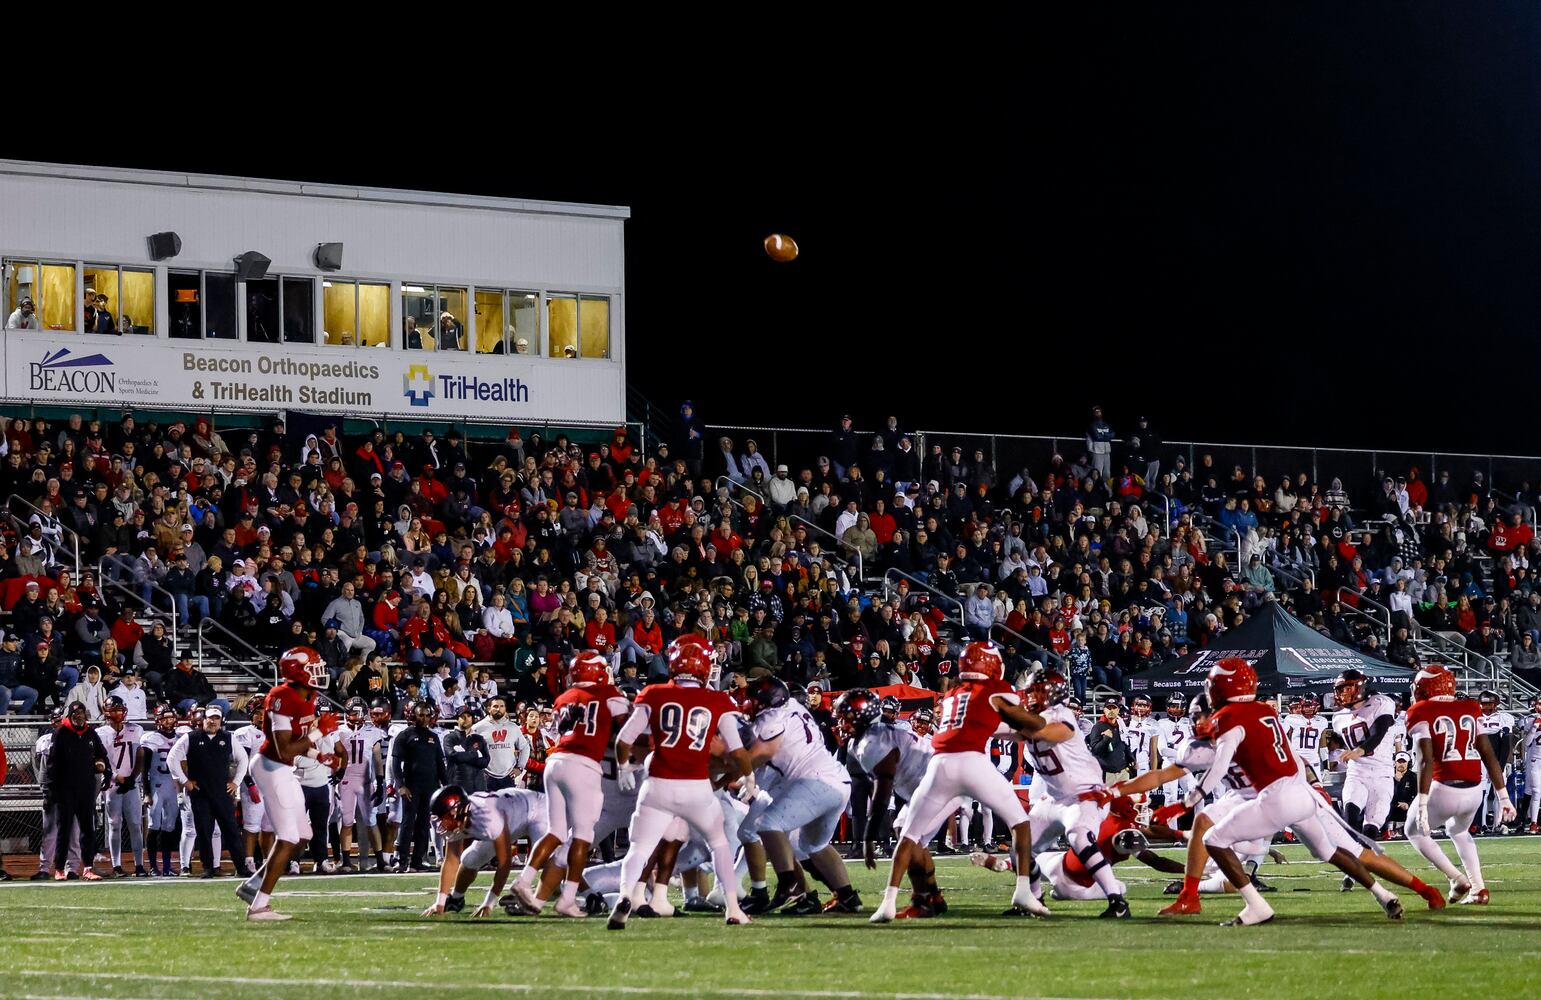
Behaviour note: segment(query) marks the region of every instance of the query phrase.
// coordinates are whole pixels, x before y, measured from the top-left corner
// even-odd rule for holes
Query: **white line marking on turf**
[[[795,997],[811,1000],[874,1000],[881,997],[896,1000],[1031,1000],[1020,995],[913,992],[882,993],[861,991],[692,987],[690,993],[700,996]],[[261,986],[314,987],[313,979],[258,977],[167,975],[128,972],[15,970],[11,974],[19,976],[120,980],[152,982],[196,982]],[[616,995],[679,995],[679,985],[651,987],[619,986],[577,986],[504,983],[457,983],[457,990],[527,994],[541,992]],[[442,988],[442,982],[427,980],[389,980],[385,981],[349,979],[346,986],[379,989]],[[1039,997],[1035,1000],[1066,1000],[1070,998]],[[1109,1000],[1083,997],[1072,1000]]]

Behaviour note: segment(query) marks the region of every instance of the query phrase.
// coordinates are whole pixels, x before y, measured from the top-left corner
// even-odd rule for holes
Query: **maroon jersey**
[[[1482,709],[1476,701],[1468,699],[1456,699],[1445,701],[1431,699],[1416,702],[1408,709],[1406,727],[1409,738],[1415,745],[1420,738],[1432,741],[1432,764],[1433,780],[1445,783],[1475,784],[1481,781],[1484,764],[1477,745],[1477,736],[1482,733],[1481,723]]]
[[[985,752],[991,738],[1002,722],[1000,714],[991,703],[993,695],[1005,695],[1013,705],[1019,700],[1012,686],[1003,680],[975,681],[962,681],[948,692],[936,713],[932,745],[934,753]]]
[[[1240,768],[1254,788],[1259,792],[1275,782],[1299,773],[1299,765],[1290,748],[1282,722],[1271,707],[1262,702],[1234,702],[1224,705],[1213,717],[1219,736],[1239,727],[1245,736],[1235,750],[1233,763]]]
[[[646,686],[637,698],[636,705],[647,709],[653,751],[648,773],[652,777],[667,779],[708,780],[711,757],[710,741],[722,715],[737,713],[736,705],[727,693],[697,686],[671,683]]]
[[[309,730],[316,720],[316,693],[312,690],[300,688],[285,682],[271,689],[264,701],[265,715],[263,726],[264,740],[259,749],[262,755],[284,764],[294,764],[293,756],[286,758],[279,754],[274,732],[287,731],[302,734]]]
[[[572,687],[559,696],[553,705],[561,736],[551,753],[575,753],[599,762],[603,759],[612,735],[612,723],[615,716],[613,700],[625,701],[617,688],[609,684],[598,684],[591,687]]]

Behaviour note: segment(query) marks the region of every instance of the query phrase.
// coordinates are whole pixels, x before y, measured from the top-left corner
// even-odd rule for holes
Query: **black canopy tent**
[[[1208,648],[1123,679],[1125,695],[1146,694],[1155,700],[1174,691],[1190,698],[1202,692],[1207,671],[1219,659],[1234,656],[1247,660],[1259,674],[1259,696],[1304,693],[1322,694],[1331,690],[1332,681],[1342,669],[1358,669],[1371,679],[1371,687],[1393,693],[1406,691],[1415,671],[1379,660],[1331,639],[1299,621],[1270,600],[1244,624],[1221,634]]]

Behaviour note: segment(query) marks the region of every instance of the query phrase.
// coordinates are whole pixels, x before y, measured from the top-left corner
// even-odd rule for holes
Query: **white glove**
[[[640,769],[639,765],[627,763],[619,767],[616,779],[619,790],[628,793],[635,791],[637,786],[637,773]]]
[[[472,915],[475,918],[479,918],[489,916],[496,903],[497,899],[496,895],[489,889],[482,904],[476,908]]]
[[[752,802],[759,793],[759,789],[752,773],[743,778],[740,783],[740,787],[737,796],[739,802],[747,804]]]
[[[1429,834],[1428,801],[1428,795],[1420,793],[1415,798],[1409,809],[1409,817],[1406,826],[1409,832],[1425,835]]]
[[[1189,790],[1184,799],[1184,805],[1191,809],[1195,808],[1204,801],[1206,796],[1197,784]]]
[[[1506,790],[1500,789],[1500,797],[1501,823],[1506,824],[1513,822],[1517,817],[1517,811],[1509,798]]]

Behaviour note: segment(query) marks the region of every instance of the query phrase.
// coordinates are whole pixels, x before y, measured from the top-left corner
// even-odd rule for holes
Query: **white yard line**
[[[972,994],[917,992],[872,992],[868,991],[731,988],[714,988],[691,984],[687,992],[699,996],[791,997],[812,1000],[1030,1000],[1025,995]],[[19,970],[10,975],[64,979],[72,978],[165,983],[197,983],[314,988],[316,983],[314,979],[258,977],[177,975],[100,971],[78,972]],[[454,991],[528,994],[537,993],[573,993],[626,996],[678,995],[683,991],[680,984],[651,987],[587,985],[579,986],[504,983],[455,983]],[[386,981],[351,979],[342,985],[356,988],[390,990],[426,989],[438,991],[447,988],[444,980]],[[1035,1000],[1109,1000],[1105,998],[1063,998],[1039,997]]]

